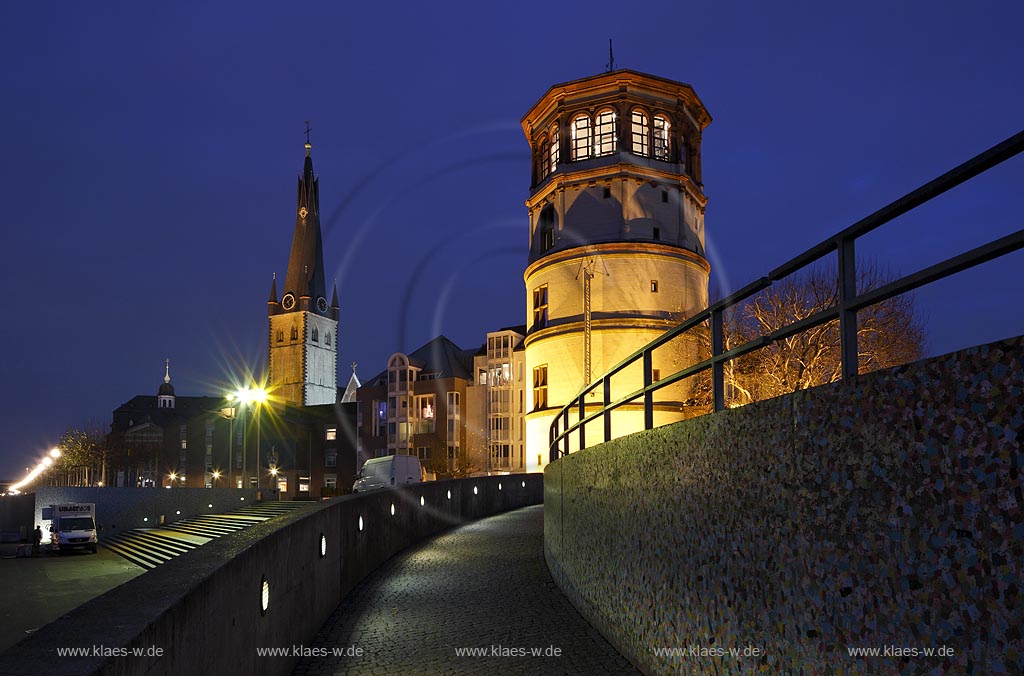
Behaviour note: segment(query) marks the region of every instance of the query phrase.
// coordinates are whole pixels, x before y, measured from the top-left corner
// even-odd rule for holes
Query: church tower
[[[319,210],[318,181],[314,176],[307,130],[304,168],[298,183],[295,227],[283,292],[279,302],[276,275],[272,283],[268,307],[269,325],[269,389],[275,399],[296,405],[334,404],[337,400],[337,334],[339,309],[336,286],[329,304],[326,295]]]
[[[710,267],[705,257],[704,213],[706,204],[701,177],[701,134],[712,119],[690,85],[629,70],[616,70],[551,87],[522,119],[522,127],[531,147],[533,163],[529,210],[529,260],[525,271],[527,335],[525,341],[528,413],[526,418],[527,470],[536,471],[548,462],[549,427],[558,411],[588,383],[686,317],[706,307]],[[656,425],[682,419],[689,394],[685,384],[659,390],[655,405]],[[654,378],[677,371],[697,355],[696,341],[690,339],[653,355]],[[615,410],[612,435],[617,437],[643,428],[642,404],[638,401]],[[625,370],[612,380],[611,401],[644,387],[640,368]],[[588,415],[604,403],[600,387],[587,403]],[[586,430],[589,442],[602,439],[600,419]]]

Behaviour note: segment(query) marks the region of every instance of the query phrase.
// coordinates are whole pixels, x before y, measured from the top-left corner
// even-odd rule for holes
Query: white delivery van
[[[95,523],[95,503],[75,503],[54,505],[42,510],[42,517],[51,521],[51,539],[57,551],[63,551],[77,549],[87,549],[95,554],[97,550],[97,535]]]
[[[359,472],[353,487],[353,492],[363,492],[387,487],[418,483],[422,482],[422,469],[418,457],[403,455],[391,455],[367,460]]]

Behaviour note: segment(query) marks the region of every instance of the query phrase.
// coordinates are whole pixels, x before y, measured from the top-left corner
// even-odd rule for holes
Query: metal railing
[[[570,434],[578,433],[578,449],[587,448],[585,433],[587,424],[603,418],[603,442],[612,439],[612,412],[643,397],[644,430],[654,428],[654,393],[660,389],[680,382],[710,369],[713,409],[718,412],[725,408],[724,366],[728,362],[809,329],[838,319],[840,339],[840,372],[843,379],[857,375],[859,366],[857,343],[857,312],[863,309],[1002,256],[1024,248],[1024,229],[1020,230],[858,295],[855,244],[857,239],[934,198],[1024,151],[1024,130],[864,218],[684,321],[614,366],[579,392],[576,397],[560,410],[550,428],[550,461],[569,453]],[[782,279],[817,262],[832,252],[837,252],[838,303],[732,349],[724,349],[723,313]],[[655,382],[652,376],[652,356],[655,351],[681,335],[710,322],[710,357]],[[643,362],[643,388],[611,401],[611,378],[638,362]],[[587,415],[586,397],[600,390],[602,397],[600,409]],[[575,411],[576,422],[569,421]]]

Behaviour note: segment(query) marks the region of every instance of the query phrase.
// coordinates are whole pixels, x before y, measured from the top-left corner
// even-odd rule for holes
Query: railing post
[[[611,405],[611,384],[610,379],[607,375],[602,378],[603,386],[603,404],[604,408],[603,423],[604,433],[603,431],[604,442],[610,441],[612,437],[611,412],[608,407]]]
[[[652,351],[648,349],[643,351],[643,384],[645,389],[643,397],[644,419],[645,430],[653,429],[654,425],[653,396],[653,392],[648,389],[653,382],[652,373]]]
[[[580,422],[579,431],[579,450],[582,450],[586,448],[585,437],[585,426],[582,422],[586,414],[585,404],[586,406],[586,399],[587,393],[581,396],[578,401],[578,422]]]
[[[857,279],[854,238],[844,238],[838,242],[838,281],[841,373],[844,380],[858,375],[857,311],[848,309],[849,304],[857,297]]]
[[[568,417],[569,411],[567,407],[563,413],[563,439],[564,445],[562,454],[567,456],[570,452],[569,447],[570,440],[567,431],[569,427],[569,419]]]
[[[556,462],[558,454],[556,442],[558,431],[557,432],[558,418],[557,415],[549,429],[549,462]]]
[[[717,412],[725,409],[724,384],[724,363],[716,359],[712,364],[712,386],[713,410]],[[723,310],[717,309],[711,313],[711,353],[713,358],[717,358],[724,350]]]

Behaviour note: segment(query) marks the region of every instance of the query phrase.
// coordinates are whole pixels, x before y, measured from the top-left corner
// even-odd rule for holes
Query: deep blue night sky
[[[845,226],[1024,127],[1024,5],[1018,2],[660,3],[641,5],[597,1],[526,5],[478,3],[247,3],[212,9],[205,3],[5,3],[1,16],[0,285],[6,305],[0,339],[0,478],[14,478],[69,426],[104,417],[135,394],[156,394],[167,356],[180,395],[217,394],[242,373],[265,362],[265,304],[273,271],[284,275],[294,222],[295,179],[302,166],[303,120],[311,118],[314,165],[320,177],[327,278],[336,277],[342,305],[338,378],[344,383],[355,360],[364,379],[380,371],[393,350],[412,350],[441,331],[464,347],[480,344],[486,331],[526,321],[522,275],[527,253],[528,148],[518,120],[550,85],[603,72],[612,36],[617,65],[691,83],[713,116],[703,144],[707,239],[717,288],[742,285]],[[1020,228],[1024,159],[1019,158],[873,235],[859,253],[904,274]],[[1024,332],[1020,295],[1024,257],[1020,254],[917,294],[932,354]]]

